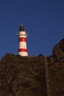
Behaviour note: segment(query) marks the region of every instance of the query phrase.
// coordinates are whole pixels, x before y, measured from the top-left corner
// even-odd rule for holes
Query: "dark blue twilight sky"
[[[52,50],[53,46],[59,42],[63,37],[64,39],[64,0],[0,0],[0,58],[6,54],[6,53],[10,53],[17,54],[18,48],[18,39],[16,35],[16,34],[18,31],[18,29],[21,24],[24,24],[25,27],[28,35],[27,41],[28,47],[28,51],[30,56],[36,56],[40,54],[47,55],[48,55],[52,54]]]

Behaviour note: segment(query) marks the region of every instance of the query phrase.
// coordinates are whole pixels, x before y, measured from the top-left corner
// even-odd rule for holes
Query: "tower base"
[[[23,56],[28,56],[28,53],[26,52],[18,52],[18,55]]]

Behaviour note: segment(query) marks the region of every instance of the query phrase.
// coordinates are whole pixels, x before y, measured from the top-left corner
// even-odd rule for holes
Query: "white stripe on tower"
[[[27,44],[26,40],[27,36],[25,29],[23,25],[22,24],[19,28],[19,31],[17,35],[19,39],[19,44],[18,55],[23,56],[28,56],[27,48]]]

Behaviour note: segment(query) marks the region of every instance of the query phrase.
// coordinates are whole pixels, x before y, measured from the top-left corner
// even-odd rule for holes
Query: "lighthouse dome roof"
[[[25,31],[25,28],[23,24],[21,24],[19,28],[19,31]]]

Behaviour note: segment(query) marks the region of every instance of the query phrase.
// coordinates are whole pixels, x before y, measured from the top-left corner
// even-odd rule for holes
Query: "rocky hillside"
[[[0,96],[64,96],[64,39],[62,40],[56,45],[55,46],[52,51],[52,56],[46,57],[42,55],[41,55],[34,57],[21,57],[17,55],[17,56],[13,54],[11,54],[9,53],[4,56],[0,61]]]

